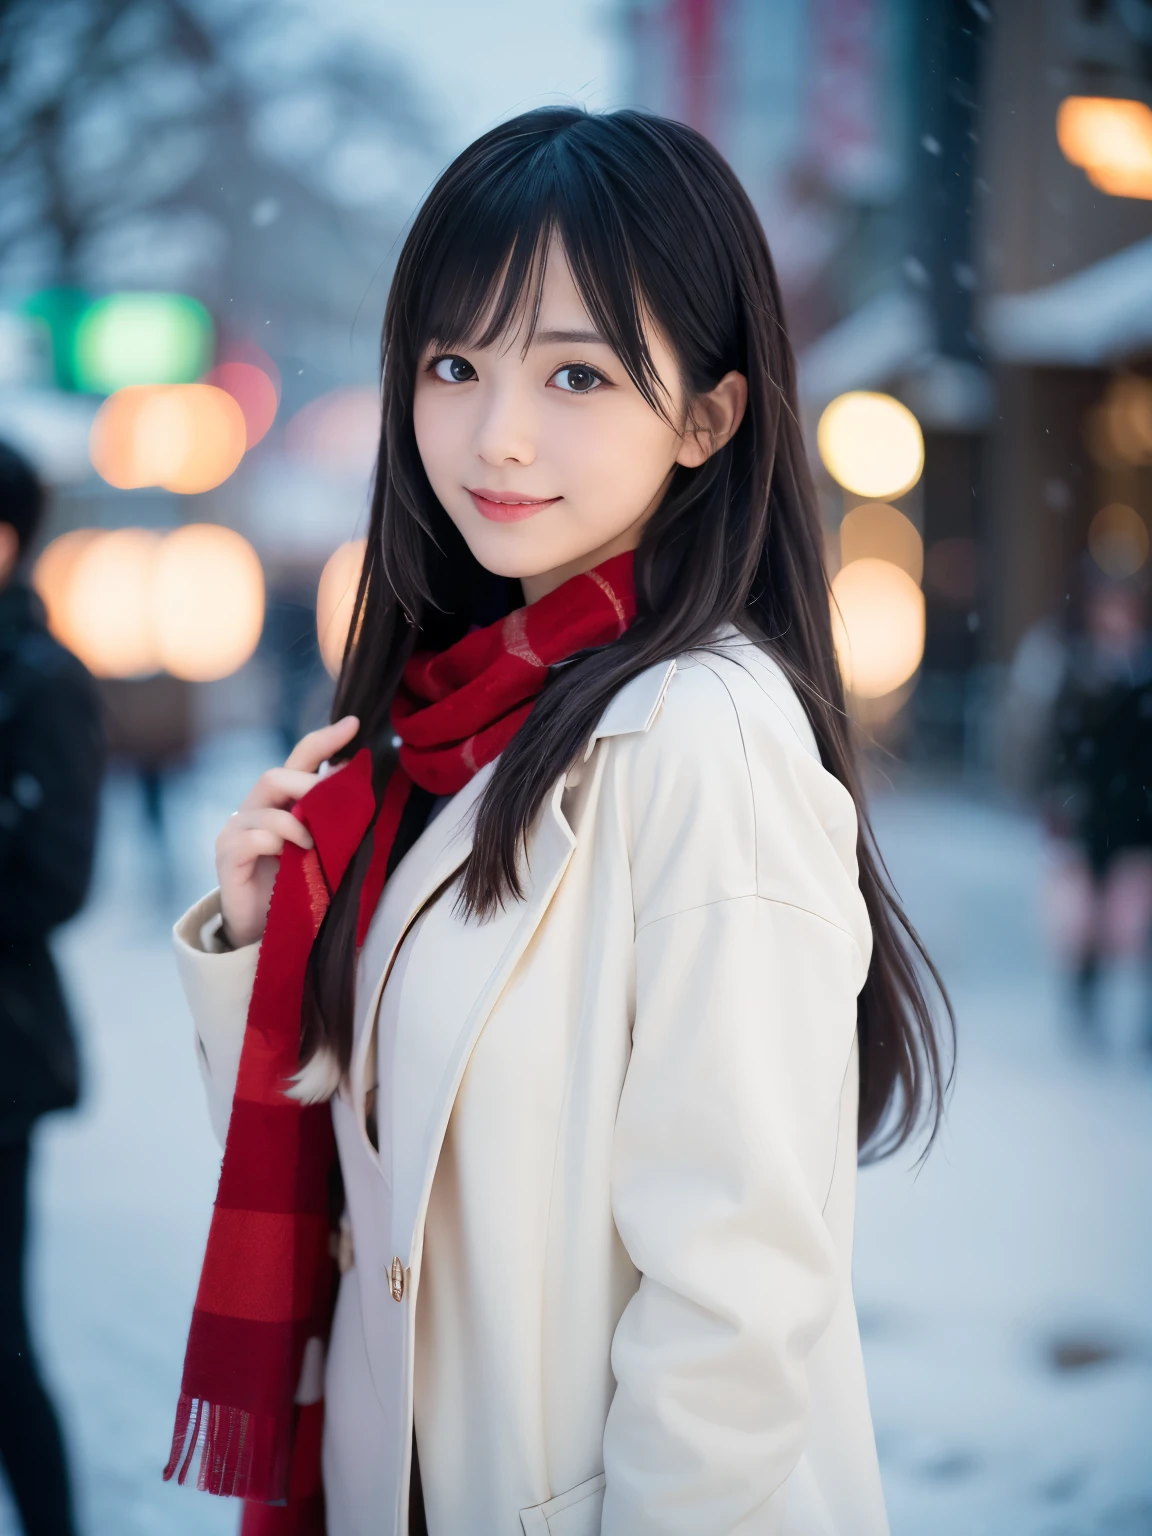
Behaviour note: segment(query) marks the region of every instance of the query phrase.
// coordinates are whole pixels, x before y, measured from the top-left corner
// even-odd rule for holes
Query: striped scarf
[[[636,612],[630,552],[570,580],[537,602],[468,635],[442,653],[414,653],[392,707],[392,724],[400,739],[399,760],[377,804],[371,753],[363,747],[340,772],[323,779],[294,808],[313,836],[314,848],[284,847],[261,944],[215,1206],[189,1336],[170,1458],[163,1476],[183,1482],[198,1451],[197,1487],[246,1499],[243,1536],[324,1536],[324,1504],[321,1477],[322,1398],[301,1383],[307,1351],[318,1382],[334,1301],[333,1191],[339,1187],[330,1106],[289,1099],[282,1088],[298,1069],[301,1012],[309,953],[333,893],[368,832],[373,846],[360,896],[357,942],[362,944],[391,868],[414,837],[413,812],[423,820],[432,797],[454,794],[502,751],[528,715],[551,667],[588,648],[607,645],[622,635]]]

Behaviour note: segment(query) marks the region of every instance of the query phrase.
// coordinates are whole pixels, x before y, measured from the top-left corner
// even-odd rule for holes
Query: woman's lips
[[[496,493],[485,489],[468,491],[480,515],[493,522],[514,522],[524,520],[558,501],[560,497],[546,498],[513,497],[506,493]]]

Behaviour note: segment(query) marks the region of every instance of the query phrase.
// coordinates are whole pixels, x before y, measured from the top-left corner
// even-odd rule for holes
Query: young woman
[[[940,1058],[913,959],[917,947],[863,836],[813,496],[797,421],[793,364],[767,244],[746,196],[721,157],[691,129],[639,113],[544,109],[503,124],[465,151],[430,192],[401,253],[383,328],[383,428],[365,565],[332,723],[263,777],[218,839],[220,888],[177,926],[178,952],[224,1164],[187,1356],[170,1476],[200,1457],[200,1485],[247,1497],[244,1530],[440,1536],[709,1536],[735,1532],[874,1535],[886,1527],[849,1279],[857,1144],[884,1151],[940,1110]],[[341,1273],[332,1308],[329,1226]]]

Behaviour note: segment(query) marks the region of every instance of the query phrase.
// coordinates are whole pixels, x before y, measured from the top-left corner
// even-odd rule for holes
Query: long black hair
[[[519,894],[518,856],[544,797],[583,747],[603,710],[622,685],[646,668],[707,644],[728,621],[768,649],[790,677],[809,715],[825,768],[850,790],[859,812],[859,881],[875,935],[870,971],[859,1000],[860,1143],[873,1157],[901,1145],[922,1122],[936,1130],[946,1085],[945,1051],[924,984],[931,977],[952,1020],[936,973],[886,879],[864,810],[832,636],[821,530],[797,413],[794,363],[772,260],[757,215],[730,167],[700,134],[681,124],[631,110],[602,114],[552,106],[520,115],[473,142],[443,173],[416,216],[398,260],[382,330],[383,420],[367,549],[332,718],[356,713],[362,725],[347,754],[366,744],[373,750],[378,794],[394,762],[388,708],[413,647],[440,648],[522,602],[517,587],[482,570],[430,489],[412,428],[414,383],[425,348],[489,344],[538,309],[546,250],[558,239],[589,314],[653,409],[668,412],[645,338],[646,321],[658,327],[675,353],[689,400],[735,369],[748,378],[748,410],[732,439],[697,469],[678,468],[635,553],[637,620],[618,642],[557,670],[499,761],[477,809],[474,842],[460,886],[464,907],[481,917]],[[324,1045],[345,1071],[351,1059],[356,913],[371,844],[371,831],[336,892],[312,951],[302,1022],[301,1062]]]

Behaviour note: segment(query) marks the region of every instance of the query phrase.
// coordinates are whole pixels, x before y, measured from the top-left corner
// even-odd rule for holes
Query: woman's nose
[[[532,410],[514,389],[494,390],[487,400],[477,433],[476,450],[479,457],[494,466],[512,461],[521,464],[531,464],[536,456],[536,433]]]

